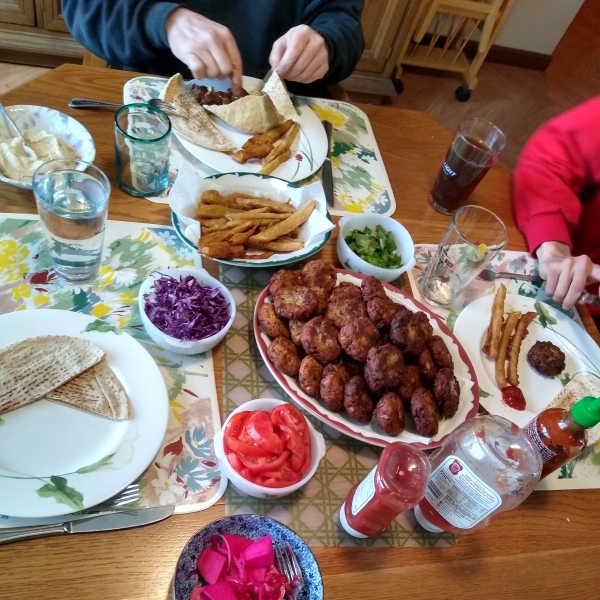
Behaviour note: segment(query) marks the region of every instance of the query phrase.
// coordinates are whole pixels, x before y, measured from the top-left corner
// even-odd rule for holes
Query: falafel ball
[[[421,379],[419,369],[413,365],[405,365],[404,369],[403,369],[397,391],[400,398],[404,401],[410,401],[411,396],[417,388],[421,387]]]
[[[364,301],[367,302],[372,299],[377,297],[382,298],[387,298],[385,290],[380,280],[373,276],[369,276],[362,280],[361,286],[361,290]]]
[[[342,365],[336,364],[330,364],[325,367],[320,383],[319,393],[321,398],[328,409],[335,412],[339,412],[344,409],[344,391],[345,385],[349,379],[348,375]]]
[[[333,266],[323,260],[314,260],[305,264],[302,270],[302,279],[307,287],[320,287],[324,289],[327,295],[329,295],[337,283],[337,274]]]
[[[437,335],[432,335],[428,342],[428,346],[435,363],[438,368],[446,368],[453,369],[453,359],[445,343],[441,337]]]
[[[347,295],[343,293],[341,293],[329,298],[326,309],[325,315],[334,323],[336,327],[341,328],[348,319],[360,317],[367,317],[367,312],[365,304],[360,296],[357,296],[351,293]]]
[[[264,303],[259,309],[257,315],[258,321],[260,326],[267,335],[274,338],[281,337],[290,338],[290,333],[288,327],[276,314],[273,305],[270,303]]]
[[[299,275],[292,271],[282,269],[278,271],[271,277],[269,285],[269,294],[273,297],[283,288],[303,285],[302,281]]]
[[[338,331],[333,322],[325,317],[314,317],[305,324],[302,330],[302,345],[307,354],[313,354],[321,363],[325,364],[333,362],[337,360],[341,353],[341,347],[338,341]]]
[[[380,336],[377,329],[369,319],[365,317],[359,318],[346,321],[339,332],[338,339],[345,352],[352,358],[361,362],[365,362],[370,348],[380,345]]]
[[[328,301],[328,293],[321,287],[309,287],[314,292],[317,297],[318,302],[316,310],[316,315],[323,315],[326,309]]]
[[[379,400],[376,406],[376,417],[377,425],[387,434],[393,436],[397,436],[404,430],[405,426],[404,409],[403,404],[399,396],[392,392],[388,392]]]
[[[315,293],[307,287],[301,286],[293,286],[280,289],[273,298],[273,303],[276,314],[280,317],[291,319],[309,319],[315,314],[318,304],[318,299]]]
[[[458,410],[460,395],[460,385],[451,368],[442,368],[436,374],[432,389],[432,394],[440,412],[441,416],[448,418],[452,417]]]
[[[314,397],[318,396],[319,392],[320,384],[324,368],[313,356],[307,356],[302,359],[299,369],[299,379],[300,387],[309,395]]]
[[[293,342],[298,346],[302,345],[301,337],[303,328],[307,321],[300,319],[291,319],[289,322],[289,330],[290,336]]]
[[[396,347],[391,344],[386,344],[381,346],[375,347],[369,350],[364,370],[364,378],[370,391],[376,394],[380,394],[387,390],[391,390],[395,388],[399,385],[404,367],[404,362],[402,354]]]
[[[417,431],[420,435],[427,437],[431,437],[437,434],[438,430],[439,413],[436,404],[430,391],[422,387],[418,387],[411,397],[411,411]]]
[[[367,302],[367,310],[368,316],[378,329],[387,328],[391,325],[392,319],[397,312],[396,305],[387,295],[385,298],[377,297],[373,298]]]
[[[390,338],[392,342],[408,355],[417,357],[425,346],[427,339],[423,331],[423,328],[420,323],[416,318],[417,313],[407,312],[397,312],[392,319],[390,329]]]
[[[350,295],[356,295],[362,299],[362,293],[360,287],[350,282],[340,282],[332,291],[330,295],[329,299],[331,299],[339,294]]]
[[[350,357],[343,351],[341,359],[341,363],[350,377],[357,375],[363,375],[364,368],[364,364]]]
[[[267,355],[277,370],[292,377],[298,376],[301,360],[296,347],[291,340],[283,337],[278,337],[270,344],[267,350]]]
[[[371,398],[368,396],[363,378],[357,375],[351,378],[346,384],[344,388],[344,407],[351,418],[355,419],[361,423],[365,424],[370,422],[373,416],[374,408]]]
[[[426,346],[421,352],[418,357],[417,362],[418,367],[423,380],[428,382],[432,382],[435,377],[437,370],[430,351]]]
[[[543,376],[550,377],[555,377],[561,373],[565,368],[565,354],[556,346],[550,342],[546,341],[537,341],[531,348],[527,355],[527,359],[532,368]]]

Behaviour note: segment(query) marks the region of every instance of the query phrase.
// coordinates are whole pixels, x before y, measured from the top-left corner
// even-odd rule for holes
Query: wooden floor
[[[600,93],[600,0],[587,0],[584,4],[556,49],[550,67],[542,72],[488,63],[479,72],[479,83],[468,102],[460,103],[454,99],[454,89],[463,82],[453,75],[406,72],[402,75],[404,90],[402,94],[386,101],[390,106],[424,111],[453,131],[461,119],[467,116],[478,116],[496,123],[507,134],[508,146],[500,162],[511,170],[523,145],[536,128],[549,118],[591,97]],[[0,63],[0,94],[43,73],[48,69]]]

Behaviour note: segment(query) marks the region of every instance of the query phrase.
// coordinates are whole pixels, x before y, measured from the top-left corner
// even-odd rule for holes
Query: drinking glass
[[[167,187],[170,150],[171,124],[167,115],[155,107],[145,104],[129,104],[120,108],[115,115],[115,145],[116,179],[118,185],[128,194],[141,197],[158,195]]]
[[[60,277],[69,282],[89,282],[97,276],[101,260],[110,191],[110,184],[108,178],[101,170],[89,163],[74,159],[57,159],[42,164],[34,173],[31,181],[39,214],[56,273]]]
[[[444,214],[452,214],[461,207],[499,157],[506,146],[506,137],[498,127],[491,123],[478,118],[465,118],[459,125],[456,136],[448,151],[429,196],[429,203],[436,210]]]
[[[508,232],[503,222],[493,212],[478,206],[468,205],[456,210],[435,255],[428,266],[420,282],[419,289],[424,299],[433,305],[446,306],[452,304],[457,297],[475,278],[506,244],[508,240]]]

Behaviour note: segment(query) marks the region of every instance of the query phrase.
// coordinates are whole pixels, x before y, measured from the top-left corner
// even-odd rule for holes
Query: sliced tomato
[[[248,417],[251,413],[248,411],[242,411],[244,412],[237,413],[231,416],[225,428],[224,437],[224,449],[226,453],[228,449],[228,444],[227,442],[228,438],[233,438],[237,439],[243,430],[244,425]]]
[[[301,480],[301,475],[292,468],[290,461],[285,461],[279,469],[271,471],[265,472],[261,475],[264,479],[263,485],[267,487],[286,487],[293,485]]]
[[[287,403],[278,406],[272,411],[270,416],[272,424],[279,426],[282,424],[287,425],[302,435],[303,439],[308,438],[308,426],[305,418],[299,410],[292,404]]]
[[[290,451],[285,451],[277,455],[272,455],[269,457],[253,457],[240,454],[237,455],[242,464],[254,473],[261,473],[278,470],[290,455]]]
[[[261,446],[265,449],[274,454],[280,454],[283,449],[283,443],[279,436],[274,432],[272,423],[268,412],[264,411],[258,411],[250,416],[245,424],[245,429],[249,435],[257,445]]]
[[[233,452],[228,452],[227,454],[227,458],[230,464],[234,470],[241,474],[242,465],[237,455]]]
[[[279,427],[285,440],[286,446],[292,454],[291,459],[291,466],[293,470],[300,471],[305,460],[305,444],[299,432],[287,425],[281,424]]]
[[[262,447],[257,445],[249,438],[250,443],[231,437],[227,438],[227,445],[230,451],[248,456],[259,457],[265,457],[272,456],[272,453]]]

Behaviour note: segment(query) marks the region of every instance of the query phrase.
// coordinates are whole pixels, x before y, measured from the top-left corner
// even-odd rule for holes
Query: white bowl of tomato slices
[[[286,496],[301,488],[311,479],[326,451],[323,435],[315,430],[298,408],[291,404],[277,399],[264,398],[246,402],[231,413],[215,437],[215,451],[223,470],[231,482],[240,491],[256,498],[270,498]]]

